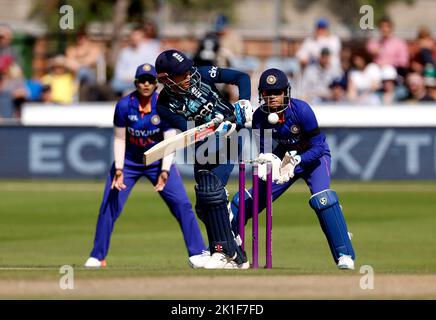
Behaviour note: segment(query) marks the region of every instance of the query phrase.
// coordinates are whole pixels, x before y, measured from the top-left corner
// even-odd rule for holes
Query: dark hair
[[[132,29],[132,32],[139,31],[143,33],[144,33],[144,28],[140,25],[134,25]]]
[[[144,23],[143,28],[145,34],[147,38],[155,39],[158,38],[158,30],[156,25],[153,21],[149,20]]]
[[[383,23],[387,23],[392,26],[393,24],[392,19],[391,21],[390,17],[386,16],[384,16],[379,20],[378,25],[381,25]]]
[[[367,64],[373,61],[373,58],[371,54],[367,51],[365,47],[361,46],[362,47],[358,47],[352,50],[352,55],[351,53],[350,61],[352,66],[355,66],[353,61],[355,56],[358,56],[363,58],[366,64]]]

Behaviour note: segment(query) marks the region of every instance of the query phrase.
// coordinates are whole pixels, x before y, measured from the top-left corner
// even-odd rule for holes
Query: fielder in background
[[[193,61],[177,50],[168,50],[161,53],[156,60],[156,67],[159,80],[164,86],[157,103],[157,109],[160,116],[173,127],[185,132],[188,128],[188,121],[195,122],[195,126],[217,119],[223,119],[236,118],[236,124],[227,120],[221,122],[216,131],[217,139],[231,135],[236,129],[251,125],[253,111],[250,102],[250,79],[248,75],[238,71],[219,68],[214,66],[194,67]],[[194,168],[196,184],[195,188],[196,196],[196,213],[206,226],[212,258],[205,265],[205,269],[245,269],[250,267],[245,254],[231,230],[226,185],[233,167],[232,161],[200,161],[197,153],[204,142],[197,142],[195,146],[196,152]],[[216,87],[215,83],[223,83],[237,85],[239,90],[239,101],[233,105],[222,97]],[[208,159],[219,158],[221,154],[227,154],[227,150],[218,149],[208,154]],[[216,143],[215,135],[208,142]]]
[[[273,146],[268,149],[273,153],[265,154],[267,140],[264,137],[264,130],[260,130],[260,152],[259,159],[271,161],[273,165],[273,202],[277,199],[296,181],[301,178],[305,181],[309,188],[311,195],[309,203],[316,214],[326,237],[335,262],[340,269],[354,269],[354,263],[355,255],[346,224],[336,192],[330,188],[330,179],[331,155],[325,136],[320,130],[314,113],[310,106],[304,101],[292,98],[290,92],[291,88],[287,76],[279,69],[268,69],[262,73],[258,85],[260,106],[253,115],[253,129],[272,129]],[[251,189],[245,197],[246,215],[246,221],[251,218],[252,204]],[[238,212],[239,194],[236,194],[232,201],[232,214],[237,217]],[[259,178],[266,180],[266,165],[259,165]],[[265,198],[260,196],[259,207],[259,213],[265,208]],[[259,187],[259,194],[265,194],[265,184],[262,180]],[[235,233],[239,234],[235,217],[231,226]]]
[[[137,69],[134,83],[137,89],[119,100],[115,108],[114,123],[114,162],[107,178],[104,194],[100,209],[93,248],[89,259],[85,262],[85,267],[104,267],[106,263],[105,258],[108,252],[111,236],[115,222],[120,214],[132,188],[141,177],[145,177],[154,184],[154,189],[161,196],[180,225],[189,256],[188,261],[189,265],[194,268],[202,268],[210,258],[210,254],[206,249],[199,227],[179,173],[173,162],[174,153],[146,167],[143,164],[143,153],[163,139],[176,134],[176,130],[171,128],[168,124],[161,120],[156,110],[156,103],[158,99],[157,86],[157,76],[155,68],[149,64],[142,64]]]

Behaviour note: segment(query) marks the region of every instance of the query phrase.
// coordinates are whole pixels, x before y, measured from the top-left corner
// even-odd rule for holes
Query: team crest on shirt
[[[138,121],[138,119],[137,115],[128,115],[129,120],[132,121]]]
[[[301,131],[300,130],[299,126],[295,125],[292,125],[291,127],[291,131],[293,134],[297,134]]]
[[[268,84],[270,84],[271,85],[276,83],[277,79],[274,75],[269,75],[266,80]]]
[[[154,125],[159,125],[161,121],[160,117],[158,116],[160,115],[153,115],[151,118],[151,123]]]
[[[151,70],[151,66],[149,64],[145,64],[143,67],[143,70],[146,71],[150,71]]]

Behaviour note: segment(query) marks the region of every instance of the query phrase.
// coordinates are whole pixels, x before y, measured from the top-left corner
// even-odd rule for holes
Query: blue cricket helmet
[[[156,59],[155,67],[158,74],[158,80],[168,89],[177,94],[189,94],[194,87],[199,88],[201,85],[201,76],[196,67],[194,67],[193,61],[180,51],[173,49],[162,52]],[[185,79],[177,83],[171,78],[172,76],[183,75],[189,72]],[[188,89],[184,88],[186,81],[189,81],[189,85]]]
[[[289,101],[291,96],[291,86],[287,76],[284,72],[275,68],[271,68],[264,71],[261,75],[259,81],[258,89],[259,95],[259,101],[261,110],[267,113],[279,113],[284,111],[288,106]],[[268,95],[263,96],[263,92],[274,91],[278,90],[283,90],[285,95],[284,98],[284,104],[277,108],[272,109],[267,103],[267,99]]]
[[[155,65],[158,74],[165,74],[165,73],[169,76],[177,75],[181,75],[185,73],[190,70],[193,66],[193,61],[190,59],[182,52],[177,50],[172,49],[164,51],[157,57]]]
[[[272,68],[264,71],[261,76],[259,80],[259,85],[258,87],[259,91],[270,90],[287,89],[289,85],[289,82],[287,77],[285,73],[278,69]]]

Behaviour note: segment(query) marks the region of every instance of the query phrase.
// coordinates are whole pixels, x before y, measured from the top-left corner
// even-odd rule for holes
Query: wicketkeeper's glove
[[[295,168],[301,161],[301,156],[297,155],[297,151],[293,150],[295,151],[290,151],[286,152],[281,163],[280,168],[280,176],[284,179],[288,181],[292,178],[294,177],[294,172]]]

